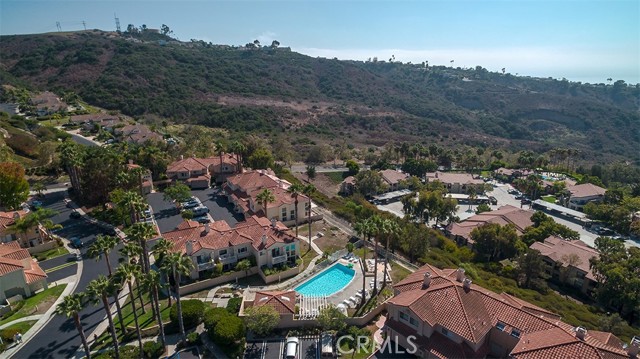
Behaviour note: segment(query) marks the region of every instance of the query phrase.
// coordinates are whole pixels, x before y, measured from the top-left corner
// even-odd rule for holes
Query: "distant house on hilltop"
[[[151,141],[159,142],[163,141],[162,136],[155,132],[151,130],[148,126],[141,124],[136,124],[134,125],[127,125],[121,128],[116,130],[117,135],[121,136],[122,141],[131,143],[142,144]]]
[[[400,189],[401,185],[401,181],[405,180],[410,176],[407,174],[396,170],[386,169],[388,170],[383,170],[379,172],[383,180],[388,186],[388,191],[392,192]]]
[[[452,223],[446,228],[450,234],[459,244],[471,246],[475,243],[471,238],[471,233],[474,229],[490,223],[502,225],[513,224],[518,235],[524,234],[524,229],[532,225],[531,217],[535,212],[519,208],[509,205],[501,207],[494,211],[480,213],[469,218],[459,223]]]
[[[474,178],[472,174],[464,173],[460,173],[442,172],[438,171],[433,173],[426,173],[427,182],[438,181],[444,184],[449,193],[455,193],[466,194],[468,190],[468,187],[474,186],[477,194],[484,193],[484,181],[478,178]]]
[[[67,109],[68,105],[62,101],[61,101],[59,97],[53,93],[48,91],[37,94],[31,98],[32,105],[36,107],[36,111],[38,116],[44,116],[53,114]]]
[[[210,186],[212,179],[217,183],[224,183],[228,177],[241,172],[242,169],[235,154],[231,153],[223,153],[219,155],[205,158],[187,157],[181,156],[181,159],[170,164],[167,168],[167,177],[172,180],[184,181],[191,189],[202,188],[206,188]]]

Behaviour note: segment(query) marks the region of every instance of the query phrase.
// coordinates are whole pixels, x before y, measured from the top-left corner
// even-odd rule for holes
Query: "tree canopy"
[[[11,209],[16,209],[20,207],[20,204],[27,200],[29,193],[29,185],[25,178],[24,179],[25,172],[24,168],[19,164],[14,162],[4,162],[0,164],[0,205],[5,206]]]

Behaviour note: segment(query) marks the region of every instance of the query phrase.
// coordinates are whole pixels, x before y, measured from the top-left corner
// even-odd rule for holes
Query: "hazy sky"
[[[267,45],[274,39],[296,51],[313,56],[363,60],[373,57],[388,60],[393,53],[398,61],[419,63],[426,60],[435,65],[449,65],[452,59],[455,66],[470,67],[480,65],[494,72],[505,67],[507,72],[542,77],[567,78],[573,81],[604,83],[607,78],[622,79],[632,84],[640,83],[640,0],[564,1],[519,0],[485,1],[431,0],[397,1],[323,0],[313,1],[153,1],[149,0],[107,1],[60,1],[0,0],[0,35],[20,34],[56,31],[57,20],[64,31],[83,29],[84,20],[88,29],[115,30],[114,12],[119,18],[123,30],[130,24],[159,28],[166,23],[180,40],[199,39],[218,44],[243,45],[256,39]]]

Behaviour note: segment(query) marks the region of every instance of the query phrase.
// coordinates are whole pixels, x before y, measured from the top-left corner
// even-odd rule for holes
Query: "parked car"
[[[33,200],[30,206],[32,210],[36,210],[42,207],[43,203],[42,202],[37,200]]]
[[[200,205],[200,202],[196,200],[190,200],[192,201],[185,202],[182,204],[182,208],[184,209],[188,209],[192,208],[197,207]]]
[[[494,196],[489,196],[489,200],[492,205],[497,205],[498,201],[497,200]]]
[[[79,212],[75,211],[71,211],[70,216],[69,214],[70,218],[74,219],[78,219],[82,217],[82,216]]]
[[[209,212],[209,208],[204,206],[199,206],[201,207],[197,207],[191,210],[194,216],[201,216]]]
[[[334,339],[332,334],[327,332],[323,332],[325,333],[322,333],[320,342],[321,344],[321,358],[334,358],[335,356],[334,343],[333,345],[334,340],[332,339]]]
[[[208,215],[203,215],[195,217],[192,219],[200,223],[209,223],[210,221],[210,219]]]
[[[285,359],[298,359],[298,355],[299,339],[296,337],[290,337],[286,339],[285,351],[284,354]]]
[[[532,202],[529,198],[523,197],[522,196],[521,203],[522,204],[531,204]]]
[[[71,244],[73,247],[78,249],[83,247],[83,243],[81,239],[77,237],[71,237],[70,240]]]

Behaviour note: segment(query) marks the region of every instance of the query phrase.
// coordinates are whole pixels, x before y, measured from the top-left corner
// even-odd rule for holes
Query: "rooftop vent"
[[[276,228],[277,222],[278,221],[274,218],[271,219],[271,224],[272,228]]]
[[[578,339],[585,340],[587,333],[587,332],[586,328],[582,327],[577,327],[576,330],[576,336]]]
[[[267,238],[266,234],[263,234],[261,238],[261,243],[264,245],[266,245]]]
[[[429,272],[425,272],[423,282],[423,286],[424,288],[428,288],[430,284],[431,280],[431,273]]]

